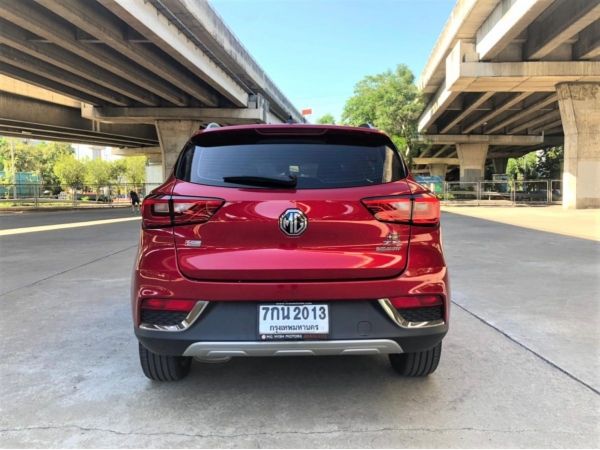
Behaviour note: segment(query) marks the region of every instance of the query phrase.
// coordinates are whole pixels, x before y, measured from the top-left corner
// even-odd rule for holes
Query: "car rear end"
[[[132,289],[133,313],[144,371],[151,379],[177,379],[188,373],[190,358],[219,360],[235,356],[264,356],[390,354],[392,365],[404,375],[426,375],[435,370],[448,324],[449,299],[446,268],[442,252],[437,198],[412,180],[403,161],[389,138],[379,131],[366,128],[298,125],[261,125],[211,129],[195,135],[183,149],[172,176],[144,200],[142,233]]]

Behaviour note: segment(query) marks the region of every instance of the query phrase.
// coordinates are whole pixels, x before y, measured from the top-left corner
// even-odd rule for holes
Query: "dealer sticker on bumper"
[[[259,305],[259,332],[261,339],[265,340],[278,339],[292,339],[315,338],[319,335],[327,335],[329,332],[329,312],[328,305],[322,304],[273,304],[269,305]]]

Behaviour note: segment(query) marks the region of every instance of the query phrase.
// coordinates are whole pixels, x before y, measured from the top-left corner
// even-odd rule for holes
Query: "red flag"
[[[301,114],[304,116],[311,115],[312,113],[312,108],[306,108],[301,110]]]

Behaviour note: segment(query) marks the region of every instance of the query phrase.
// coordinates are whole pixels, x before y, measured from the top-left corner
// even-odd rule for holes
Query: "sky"
[[[354,85],[365,76],[383,72],[401,63],[408,65],[418,79],[436,40],[453,8],[455,0],[211,0],[211,4],[261,67],[298,109],[313,108],[313,115],[308,118],[311,122],[329,112],[339,121],[346,100],[352,96]]]

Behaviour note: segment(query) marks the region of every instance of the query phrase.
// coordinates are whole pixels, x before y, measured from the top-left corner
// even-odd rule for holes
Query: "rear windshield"
[[[396,181],[406,176],[404,166],[396,150],[387,145],[352,145],[348,143],[330,143],[315,141],[287,141],[280,139],[244,144],[224,145],[204,145],[192,144],[181,156],[178,171],[178,177],[191,182],[207,185],[229,187],[250,187],[245,185],[224,181],[227,177],[253,177],[283,179],[296,178],[296,189],[341,188],[374,185]],[[255,189],[261,186],[250,186]]]

